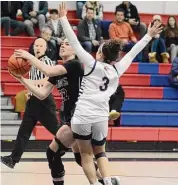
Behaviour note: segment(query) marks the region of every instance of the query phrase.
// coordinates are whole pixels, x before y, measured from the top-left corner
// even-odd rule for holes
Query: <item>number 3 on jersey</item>
[[[102,79],[104,83],[103,84],[103,85],[99,87],[100,89],[100,91],[106,91],[108,87],[109,81],[110,80],[106,77],[102,77],[104,78]]]

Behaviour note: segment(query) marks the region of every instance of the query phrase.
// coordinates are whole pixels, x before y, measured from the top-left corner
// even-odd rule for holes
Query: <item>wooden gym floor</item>
[[[110,169],[111,175],[115,176],[119,176],[121,180],[121,185],[178,185],[178,159],[178,153],[130,153],[108,153],[108,158],[118,158],[119,160],[110,162]],[[36,162],[34,160],[30,161],[24,161],[25,158],[41,158],[45,159],[45,153],[25,153],[21,162],[16,165],[15,169],[10,169],[1,163],[1,185],[53,185],[50,176],[50,172],[46,161]],[[72,161],[68,162],[64,162],[66,172],[65,185],[88,185],[89,183],[84,175],[82,170],[76,163]],[[71,153],[67,154],[67,158],[71,158],[74,156]],[[3,153],[0,155],[7,155],[7,153]],[[159,158],[162,160],[153,160]],[[133,160],[127,160],[126,158],[131,159]],[[143,160],[138,160],[142,158]]]

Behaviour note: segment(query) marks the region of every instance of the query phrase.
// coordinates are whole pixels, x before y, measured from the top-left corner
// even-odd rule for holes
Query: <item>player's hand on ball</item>
[[[155,22],[152,27],[150,23],[149,25],[147,34],[152,37],[154,37],[158,34],[160,34],[163,30],[163,26],[162,28],[161,23],[159,23]]]
[[[67,15],[67,11],[66,7],[65,2],[62,2],[59,7],[59,17],[63,17]]]
[[[16,58],[17,57],[18,58],[19,57],[29,60],[30,60],[31,56],[32,55],[28,52],[24,50],[20,49],[19,50],[15,50],[14,54]]]

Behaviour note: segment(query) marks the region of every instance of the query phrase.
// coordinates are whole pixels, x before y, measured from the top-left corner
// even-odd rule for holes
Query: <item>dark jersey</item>
[[[71,118],[72,118],[75,107],[75,104],[78,98],[79,91],[80,87],[80,83],[82,79],[83,73],[83,69],[81,65],[78,60],[73,59],[65,63],[63,66],[66,68],[67,72],[66,74],[57,76],[55,77],[50,77],[48,81],[54,85],[56,85],[57,88],[62,97],[63,101],[60,111],[61,111],[61,121],[64,122],[70,122]]]

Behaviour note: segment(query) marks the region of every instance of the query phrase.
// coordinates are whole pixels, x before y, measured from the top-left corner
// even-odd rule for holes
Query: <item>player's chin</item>
[[[67,56],[66,55],[66,54],[63,50],[61,53],[60,51],[60,56],[63,57]]]

